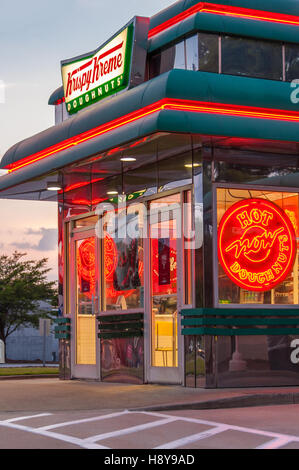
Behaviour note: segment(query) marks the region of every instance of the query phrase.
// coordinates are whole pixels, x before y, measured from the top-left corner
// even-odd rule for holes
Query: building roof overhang
[[[6,197],[8,188],[26,184],[26,192],[30,193],[30,181],[58,171],[63,168],[115,147],[157,132],[178,132],[292,142],[298,142],[299,118],[298,108],[290,99],[291,88],[289,83],[180,70],[173,70],[135,88],[101,103],[95,104],[60,124],[18,143],[6,152],[1,163],[2,168],[10,168],[11,172],[0,178],[0,197]]]

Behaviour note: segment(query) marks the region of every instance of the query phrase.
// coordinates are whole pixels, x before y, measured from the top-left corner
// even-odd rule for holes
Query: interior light
[[[201,166],[201,163],[195,163],[191,164],[193,163],[189,163],[184,165],[186,168],[199,167]]]
[[[47,190],[52,191],[58,191],[62,189],[62,186],[57,182],[48,182],[47,185]]]
[[[136,158],[134,157],[123,157],[119,159],[123,162],[132,162],[136,161]]]
[[[109,190],[111,191],[107,191],[107,195],[117,195],[118,193],[118,191],[114,190]]]

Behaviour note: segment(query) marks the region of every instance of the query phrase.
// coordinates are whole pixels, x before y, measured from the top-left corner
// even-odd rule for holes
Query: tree
[[[53,305],[57,305],[57,295],[56,282],[51,282],[47,280],[47,274],[51,269],[46,267],[48,260],[46,257],[39,260],[22,260],[26,253],[21,253],[16,251],[10,256],[4,255],[0,255],[0,339],[6,344],[7,337],[22,326],[38,326],[39,317],[47,317],[46,311],[41,309],[40,305],[40,301],[46,301]]]

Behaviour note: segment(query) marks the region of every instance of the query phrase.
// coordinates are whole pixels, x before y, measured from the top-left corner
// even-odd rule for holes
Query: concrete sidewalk
[[[168,385],[138,385],[107,383],[80,380],[62,381],[56,378],[40,378],[33,380],[28,378],[21,380],[9,380],[0,382],[0,412],[31,411],[35,412],[40,411],[49,412],[53,411],[104,410],[160,410],[201,409],[213,409],[271,405],[276,404],[299,404],[299,387],[291,387],[231,389],[194,389]]]
[[[27,363],[23,362],[25,363],[2,363],[0,364],[0,368],[11,368],[38,367],[43,367],[43,363]],[[45,363],[45,367],[59,367],[59,363]]]

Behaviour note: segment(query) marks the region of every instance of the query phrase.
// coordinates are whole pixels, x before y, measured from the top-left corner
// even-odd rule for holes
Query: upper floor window
[[[285,47],[285,57],[286,77],[286,81],[291,81],[295,79],[299,79],[299,45],[295,44],[287,44]]]
[[[251,77],[278,80],[283,80],[282,51],[282,45],[278,43],[274,43],[266,41],[228,36],[223,36],[222,41],[221,53],[222,59],[222,73],[226,74],[247,76]]]
[[[151,56],[149,63],[149,78],[152,78],[175,68],[197,71],[198,70],[218,73],[218,36],[213,34],[203,33],[199,33],[179,42],[178,43]]]
[[[149,60],[149,78],[153,78],[163,73],[175,68],[197,71],[201,71],[226,74],[281,81],[290,81],[299,78],[299,44],[287,44],[283,46],[282,43],[271,41],[233,36],[221,36],[216,34],[200,32],[152,55]]]
[[[153,78],[170,70],[174,68],[185,69],[185,55],[184,40],[168,48],[163,50],[156,54],[152,55],[150,60],[149,67],[149,79]]]

